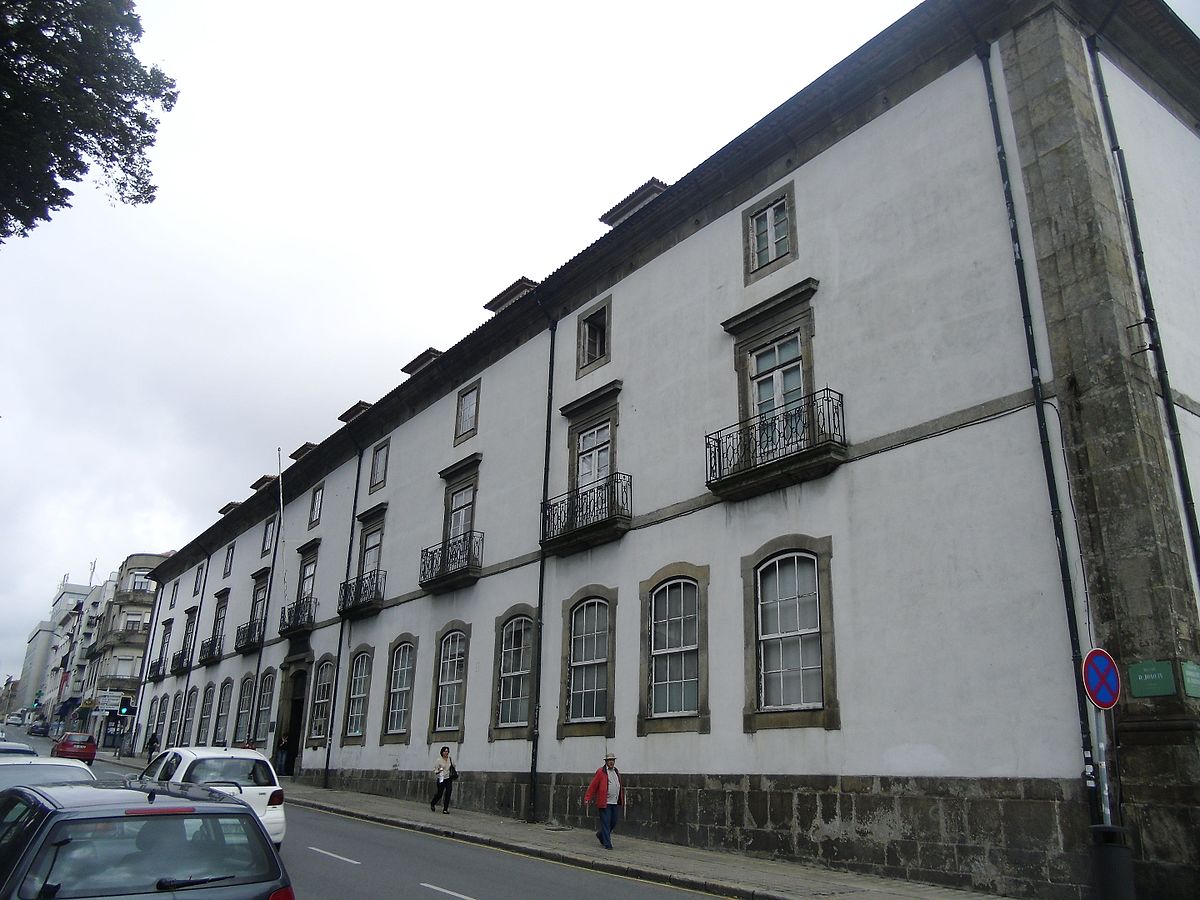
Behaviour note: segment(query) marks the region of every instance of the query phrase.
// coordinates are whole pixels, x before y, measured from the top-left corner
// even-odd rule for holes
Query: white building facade
[[[1182,898],[1200,886],[1195,848],[1171,839],[1171,822],[1195,821],[1200,769],[1195,517],[1186,476],[1200,454],[1200,331],[1185,245],[1197,232],[1200,43],[1160,3],[1112,4],[977,2],[962,19],[953,3],[930,0],[670,187],[651,181],[608,213],[612,231],[539,284],[523,279],[488,305],[495,317],[444,353],[428,351],[404,369],[411,377],[375,404],[356,404],[329,438],[295,451],[292,464],[162,564],[138,728],[167,744],[252,744],[275,756],[284,771],[320,783],[428,800],[431,757],[448,744],[464,772],[459,800],[474,807],[582,824],[582,789],[606,750],[618,752],[630,792],[629,831],[661,839],[841,865],[1009,894],[1086,893],[1089,823],[1100,824],[1099,794],[1083,771],[1097,742],[1078,671],[1080,653],[1100,643],[1112,650],[1131,688],[1118,706],[1127,769],[1114,769],[1140,891]]]

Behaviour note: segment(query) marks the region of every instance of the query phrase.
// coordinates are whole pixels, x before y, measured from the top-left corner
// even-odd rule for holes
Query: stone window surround
[[[195,720],[199,699],[199,686],[192,686],[186,694],[179,738],[179,746],[191,746],[193,737],[192,730]]]
[[[569,492],[574,492],[578,487],[578,439],[580,434],[608,421],[610,426],[609,435],[609,473],[617,473],[618,443],[617,436],[619,420],[619,395],[623,385],[622,380],[614,380],[561,408],[560,412],[569,422],[567,433],[568,466],[567,479]]]
[[[299,559],[296,602],[309,598],[313,595],[303,595],[303,576],[305,568],[311,563],[314,570],[314,586],[313,590],[315,593],[315,576],[321,538],[317,537],[296,548]]]
[[[744,285],[748,287],[755,282],[798,259],[797,213],[794,182],[790,181],[743,208],[742,218],[744,271]],[[779,202],[783,199],[787,204],[788,218],[789,248],[787,253],[781,255],[761,266],[756,266],[753,241],[754,237],[752,221],[755,216]]]
[[[831,578],[832,538],[789,533],[773,538],[751,553],[741,558],[745,642],[744,677],[745,703],[743,713],[743,732],[750,733],[766,729],[783,728],[819,727],[829,730],[840,730],[840,710],[836,694],[836,683]],[[821,626],[823,706],[819,709],[785,710],[759,710],[757,602],[757,570],[762,564],[779,555],[794,552],[810,554],[816,558],[819,611]]]
[[[640,631],[639,701],[637,717],[637,733],[639,737],[649,734],[693,732],[707,735],[711,728],[711,717],[709,705],[708,598],[710,575],[709,567],[680,561],[663,566],[649,578],[639,583]],[[651,624],[652,597],[655,590],[666,582],[684,578],[696,584],[697,592],[698,709],[695,714],[652,715],[650,711],[651,641]]]
[[[196,566],[193,591],[193,596],[198,596],[203,585],[203,577],[205,565],[202,561]]]
[[[332,724],[332,710],[334,698],[334,690],[336,678],[336,662],[334,654],[326,652],[313,663],[310,695],[307,699],[308,715],[304,737],[304,748],[309,749],[325,747],[328,742]],[[326,716],[325,735],[313,737],[312,726],[316,719],[315,714],[315,708],[317,701],[320,669],[326,663],[330,664],[330,676],[329,711]]]
[[[375,445],[372,450],[370,466],[368,472],[368,480],[369,484],[368,493],[372,493],[382,488],[386,485],[388,469],[390,462],[390,438],[386,438]],[[382,470],[377,481],[376,479],[376,462],[381,452],[385,455]]]
[[[724,330],[734,337],[734,366],[738,387],[738,421],[745,421],[756,416],[751,381],[751,369],[752,353],[794,333],[800,336],[802,374],[804,381],[803,390],[806,396],[812,393],[814,384],[813,339],[814,332],[811,302],[819,284],[815,278],[807,278],[721,323]]]
[[[275,539],[275,534],[276,516],[272,515],[265,520],[263,528],[262,541],[260,551],[260,557],[264,557],[270,553]]]
[[[279,678],[274,667],[268,667],[262,671],[260,676],[251,724],[251,733],[248,737],[248,741],[252,741],[256,744],[268,744],[271,738],[270,724],[272,708],[278,700],[278,692]],[[260,739],[258,735],[261,725],[261,717],[263,713],[263,694],[269,677],[271,692],[266,712],[268,724],[265,737]]]
[[[457,446],[475,436],[478,430],[480,411],[481,389],[481,378],[477,378],[458,391],[455,409],[453,446]],[[472,391],[475,395],[475,409],[471,427],[461,432],[458,431],[464,399]]]
[[[534,729],[534,714],[532,692],[539,676],[536,647],[539,640],[535,607],[527,603],[519,603],[511,606],[495,619],[495,644],[493,664],[493,681],[488,738],[489,742],[501,740],[532,740]],[[500,673],[504,627],[517,617],[528,617],[533,624],[531,636],[531,669],[528,676],[531,695],[529,699],[529,722],[525,725],[499,726]]]
[[[316,527],[320,523],[323,510],[324,492],[324,481],[322,481],[314,486],[310,494],[310,505],[308,517],[308,530]]]
[[[356,578],[366,574],[363,569],[365,542],[365,538],[377,529],[380,533],[380,568],[382,568],[382,560],[383,538],[386,533],[385,522],[388,504],[384,502],[376,505],[356,516],[357,521],[359,521]]]
[[[214,718],[216,702],[216,685],[210,680],[205,686],[201,697],[196,736],[196,746],[207,746],[211,735],[211,727]],[[208,711],[206,716],[205,709],[206,702],[208,706]]]
[[[411,633],[406,632],[398,635],[389,645],[386,660],[386,688],[384,694],[379,740],[380,745],[390,744],[409,745],[413,729],[414,698],[415,694],[419,639]],[[413,678],[409,691],[410,697],[407,728],[402,732],[388,732],[388,717],[390,706],[392,669],[394,654],[404,643],[412,646]]]
[[[348,655],[347,675],[340,733],[340,746],[363,746],[366,741],[369,707],[374,661],[374,646],[360,642]],[[353,674],[355,662],[364,655],[367,657],[366,680],[364,687],[362,717],[362,733],[350,736],[348,729],[350,709],[351,692],[354,679]]]
[[[230,542],[226,548],[222,577],[226,578],[230,576],[232,571],[233,565],[234,553],[236,542]]]
[[[427,743],[431,746],[436,743],[449,743],[462,744],[465,727],[472,626],[464,621],[455,619],[448,622],[437,633],[435,639],[436,652],[434,661],[432,679],[432,691],[427,738]],[[453,632],[463,632],[465,639],[463,674],[461,694],[462,708],[459,727],[455,729],[436,729],[439,694],[439,680],[440,676],[442,647],[444,639]]]
[[[172,585],[171,594],[169,604],[169,609],[174,609],[176,605],[179,586],[179,581],[177,578]]]
[[[454,480],[447,479],[444,495],[444,505],[443,526],[441,539],[444,544],[450,540],[450,533],[452,513],[452,499],[455,493],[469,486],[472,490],[470,509],[470,526],[467,531],[474,531],[479,489],[479,483],[478,460],[474,466],[461,469],[453,476]]]
[[[233,688],[236,680],[231,676],[227,676],[221,683],[218,689],[216,702],[214,710],[213,741],[212,746],[228,746],[230,739],[229,721],[231,712],[235,712],[233,708]],[[218,743],[217,734],[217,725],[223,723],[223,733]],[[221,708],[222,700],[227,697],[228,702],[222,719]]]
[[[590,584],[581,588],[563,602],[562,627],[561,671],[565,674],[561,681],[557,737],[558,741],[570,737],[599,736],[614,738],[616,733],[615,708],[616,614],[618,593],[616,588],[611,588],[596,584]],[[600,721],[570,722],[571,623],[572,613],[580,603],[596,597],[608,603],[608,636],[606,681],[607,705],[605,719]]]
[[[239,746],[252,740],[252,731],[254,720],[256,693],[254,675],[248,673],[240,679],[232,737],[232,741]],[[239,738],[239,727],[243,712],[243,701],[248,701],[245,711],[245,731]]]
[[[577,317],[577,347],[576,376],[577,380],[608,363],[611,359],[612,337],[612,317],[611,308],[612,294],[609,295],[580,311]],[[604,353],[589,362],[586,357],[586,330],[585,323],[603,312],[605,342]]]

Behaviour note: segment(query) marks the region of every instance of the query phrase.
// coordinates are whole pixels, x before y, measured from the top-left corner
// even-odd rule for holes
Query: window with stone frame
[[[259,700],[254,727],[254,740],[259,743],[265,742],[268,738],[272,707],[275,682],[275,674],[269,670],[262,675],[259,690]]]
[[[172,585],[171,593],[169,603],[169,609],[174,609],[176,605],[177,601],[179,586],[179,582],[177,579]]]
[[[219,599],[215,608],[213,624],[211,635],[212,638],[219,638],[223,637],[224,627],[228,605],[227,598],[229,593],[227,589],[223,594],[218,595]]]
[[[616,658],[615,645],[616,590],[598,585],[587,585],[565,602],[563,612],[563,670],[565,674],[561,689],[558,737],[591,736],[615,736],[613,673]]]
[[[709,568],[678,561],[663,567],[639,585],[641,612],[640,697],[637,733],[692,732],[709,733],[711,721],[708,702],[708,645],[707,604]]]
[[[408,743],[411,730],[413,687],[417,650],[417,642],[414,636],[406,633],[398,636],[389,647],[389,668],[387,694],[387,704],[379,743]]]
[[[307,601],[313,599],[315,584],[315,571],[317,566],[318,548],[313,548],[301,556],[296,598],[297,602]]]
[[[384,529],[382,517],[363,522],[361,531],[359,562],[358,572],[359,576],[368,575],[380,569],[382,546],[382,540]]]
[[[745,285],[748,285],[788,264],[798,258],[798,248],[795,211],[796,207],[794,184],[790,183],[750,204],[743,212],[743,246],[745,266]]]
[[[222,746],[227,744],[228,722],[232,701],[233,681],[231,677],[224,681],[220,687],[214,723],[212,745],[217,746]]]
[[[368,709],[373,652],[371,646],[359,645],[350,656],[349,675],[346,686],[346,702],[343,721],[342,738],[342,745],[360,744],[364,743],[365,727]]]
[[[334,674],[334,664],[332,659],[325,658],[317,664],[313,685],[313,691],[308,742],[310,746],[324,743],[328,738]]]
[[[192,730],[199,693],[197,687],[192,687],[188,692],[184,708],[182,724],[179,741],[179,746],[189,746],[192,742]]]
[[[199,721],[196,736],[196,746],[207,746],[215,696],[215,686],[210,682],[204,689],[200,707]]]
[[[369,492],[375,491],[383,487],[386,483],[390,445],[390,440],[385,440],[374,447],[371,461],[369,483]]]
[[[234,558],[235,547],[235,543],[232,542],[226,547],[223,570],[223,577],[229,577],[232,571]]]
[[[153,697],[149,703],[147,719],[147,726],[148,732],[146,737],[149,738],[150,734],[155,733],[156,719],[158,704],[158,697]]]
[[[818,727],[835,729],[841,726],[836,694],[830,565],[832,540],[796,534],[777,537],[741,560],[744,600],[744,623],[747,640],[744,730],[750,732],[765,728]]]
[[[166,730],[166,726],[169,709],[169,695],[164,693],[161,697],[155,731],[159,738],[160,742],[160,749],[164,749],[169,745],[168,741],[169,735]]]
[[[532,739],[531,697],[533,684],[536,679],[534,645],[534,608],[528,604],[516,604],[497,617],[493,677],[493,706],[489,731],[489,740]]]
[[[250,727],[254,693],[254,676],[246,675],[241,682],[239,693],[233,740],[235,745],[241,746],[250,738]]]
[[[170,722],[165,746],[176,746],[178,743],[179,728],[183,702],[183,696],[182,691],[177,691],[172,700],[170,711]]]
[[[310,506],[308,518],[308,528],[311,529],[320,523],[323,503],[324,486],[323,482],[313,487],[310,498]]]
[[[200,563],[195,570],[193,596],[199,595],[203,586],[204,578],[203,579],[205,567],[204,563]]]
[[[580,378],[609,362],[611,358],[611,299],[610,295],[580,312],[578,319],[576,378]]]
[[[478,418],[481,381],[477,379],[459,391],[457,397],[454,436],[454,445],[464,442],[475,435],[478,429]]]
[[[271,552],[274,543],[276,523],[276,519],[273,515],[264,522],[260,552],[260,556],[266,556]]]
[[[437,741],[444,743],[461,743],[463,734],[467,691],[467,668],[471,627],[462,621],[454,620],[446,624],[437,634],[437,657],[433,673],[432,698],[427,739],[431,744]]]

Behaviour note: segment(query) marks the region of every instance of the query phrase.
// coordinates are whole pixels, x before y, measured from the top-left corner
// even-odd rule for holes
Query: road
[[[492,848],[293,806],[287,808],[288,831],[281,853],[299,900],[344,900],[346,896],[425,898],[429,900],[528,900],[570,898],[574,900],[610,900],[614,897],[632,900],[673,900],[703,896],[691,891],[648,883],[524,856]],[[92,769],[100,779],[125,778],[135,770],[111,762],[111,751],[100,751]],[[8,738],[31,744],[41,755],[49,755],[50,740],[11,733]]]

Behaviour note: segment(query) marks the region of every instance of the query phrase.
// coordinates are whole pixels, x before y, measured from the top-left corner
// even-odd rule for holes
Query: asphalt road
[[[342,900],[346,897],[400,897],[421,900],[529,900],[535,898],[582,900],[663,900],[703,896],[694,892],[614,876],[454,840],[292,806],[287,810],[288,832],[281,853],[290,874],[298,897],[304,900]]]

